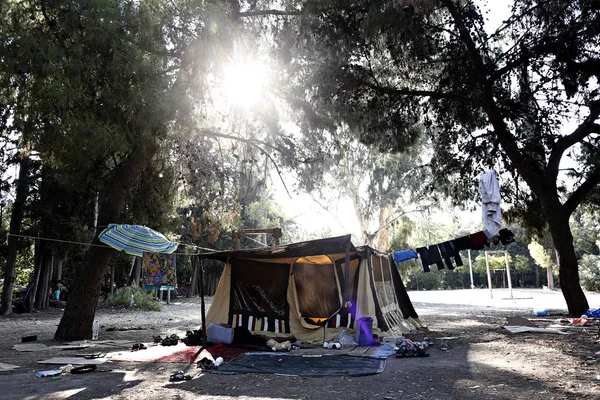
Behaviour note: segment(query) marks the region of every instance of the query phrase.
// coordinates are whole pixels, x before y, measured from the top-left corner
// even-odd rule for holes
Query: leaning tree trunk
[[[4,282],[0,312],[1,315],[7,315],[12,314],[12,295],[14,284],[16,262],[19,245],[19,239],[16,235],[20,234],[21,227],[24,214],[24,209],[29,190],[29,185],[28,178],[30,167],[30,160],[28,155],[22,154],[19,164],[19,175],[16,187],[16,194],[12,209],[9,232],[7,253],[5,269]]]
[[[569,216],[565,216],[564,213],[557,213],[553,215],[548,215],[548,223],[553,242],[557,253],[559,268],[560,286],[568,308],[569,314],[579,316],[585,313],[589,307],[588,302],[581,287],[580,282],[577,259],[573,243],[573,237],[570,229],[569,220]]]
[[[55,334],[55,340],[72,340],[91,339],[92,329],[97,303],[100,295],[102,280],[107,265],[114,250],[105,246],[97,239],[102,227],[118,222],[124,205],[127,191],[150,161],[157,150],[157,143],[137,143],[128,158],[114,170],[111,176],[105,183],[100,198],[98,221],[98,227],[91,246],[77,272],[69,289],[69,298],[62,318]]]

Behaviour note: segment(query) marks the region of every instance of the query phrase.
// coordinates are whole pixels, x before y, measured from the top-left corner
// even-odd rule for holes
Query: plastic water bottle
[[[99,331],[100,325],[99,327],[99,322],[96,320],[93,325],[92,332],[92,340],[96,340],[98,339]]]

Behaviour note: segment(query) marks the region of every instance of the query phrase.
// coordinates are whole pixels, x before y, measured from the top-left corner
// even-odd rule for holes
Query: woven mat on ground
[[[295,376],[360,376],[377,374],[383,372],[385,365],[385,360],[368,357],[361,357],[345,355],[294,355],[287,353],[248,353],[232,361],[222,364],[218,369],[211,372],[222,374],[256,373],[290,375]]]
[[[183,363],[192,363],[198,361],[204,357],[212,357],[204,348],[199,354],[200,347],[192,346],[187,347],[184,343],[180,343],[174,346],[164,346],[158,345],[149,347],[144,350],[130,351],[126,351],[111,353],[111,361],[144,362],[160,362]]]

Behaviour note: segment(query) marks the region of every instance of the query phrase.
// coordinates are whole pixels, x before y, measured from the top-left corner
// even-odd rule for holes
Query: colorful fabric
[[[172,254],[153,253],[145,252],[143,254],[142,271],[142,280],[144,289],[151,290],[170,289],[176,287],[177,283],[176,278],[176,256]]]

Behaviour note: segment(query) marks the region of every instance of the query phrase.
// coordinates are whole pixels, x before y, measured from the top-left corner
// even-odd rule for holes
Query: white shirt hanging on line
[[[495,170],[489,170],[480,176],[479,190],[482,197],[482,220],[485,227],[492,237],[497,236],[502,226],[502,218],[500,204],[501,199],[499,183],[496,174]]]

